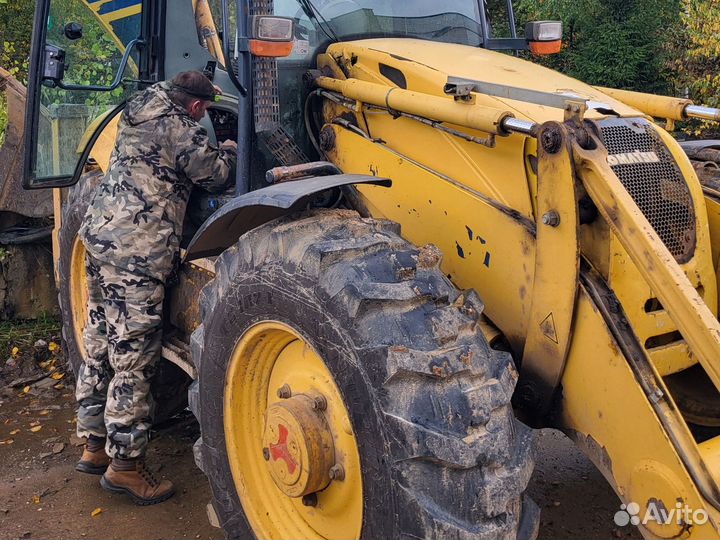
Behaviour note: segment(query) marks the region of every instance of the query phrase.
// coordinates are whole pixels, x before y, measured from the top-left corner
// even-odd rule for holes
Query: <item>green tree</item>
[[[672,64],[675,71],[676,83],[682,94],[686,94],[697,103],[720,108],[720,0],[682,0],[682,8],[680,16],[682,24],[682,32],[674,44],[674,60]],[[694,136],[715,137],[720,135],[720,128],[717,123],[697,122],[686,125],[685,131]]]
[[[25,85],[27,81],[28,63],[30,51],[30,41],[35,3],[31,0],[0,0],[0,65],[6,69]]]
[[[679,26],[680,0],[518,0],[517,5],[518,19],[522,21],[535,20],[562,20],[564,24],[564,46],[561,54],[541,60],[545,64],[591,84],[658,93],[667,93],[673,91],[673,78],[668,59],[668,42]]]

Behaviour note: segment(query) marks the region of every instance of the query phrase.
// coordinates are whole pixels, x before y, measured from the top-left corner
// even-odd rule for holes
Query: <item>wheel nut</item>
[[[268,448],[263,448],[262,451],[264,459],[267,461],[270,459],[270,455],[269,450]]]
[[[326,398],[322,395],[318,395],[313,398],[313,401],[312,408],[317,411],[325,411],[327,408],[327,402]]]
[[[344,468],[339,464],[335,464],[329,471],[329,475],[330,479],[336,481],[340,481],[344,480],[345,476]]]
[[[560,224],[560,216],[556,211],[552,210],[542,215],[542,223],[547,226],[556,227]]]
[[[277,394],[278,398],[284,399],[288,399],[292,396],[292,392],[290,386],[286,383],[281,387],[277,390]]]
[[[317,494],[315,493],[311,493],[302,497],[302,503],[304,506],[313,507],[317,506],[318,501]]]

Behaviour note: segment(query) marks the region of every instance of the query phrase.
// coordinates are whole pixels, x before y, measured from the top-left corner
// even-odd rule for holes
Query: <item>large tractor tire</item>
[[[62,318],[62,334],[68,366],[76,377],[85,353],[82,338],[82,334],[87,318],[87,281],[85,271],[85,249],[78,236],[78,232],[95,188],[102,177],[102,172],[98,168],[84,174],[76,185],[71,189],[66,203],[63,207],[61,225],[58,235],[59,252],[58,263],[59,289],[59,302]],[[159,360],[151,388],[155,403],[154,423],[158,425],[187,407],[187,390],[191,381],[184,371],[170,362]]]
[[[279,219],[248,233],[216,260],[216,276],[201,293],[202,324],[193,335],[192,347],[199,378],[190,388],[190,405],[200,421],[202,434],[195,447],[195,458],[212,485],[214,511],[229,538],[531,538],[537,533],[538,511],[534,503],[523,494],[532,472],[532,432],[514,419],[510,402],[517,376],[509,354],[490,349],[477,323],[483,305],[474,291],[458,292],[439,269],[440,254],[432,245],[419,250],[401,238],[396,223],[360,218],[356,212],[333,210]]]

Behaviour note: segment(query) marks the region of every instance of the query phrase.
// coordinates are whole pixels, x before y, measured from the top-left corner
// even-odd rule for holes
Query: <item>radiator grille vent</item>
[[[692,258],[696,244],[695,215],[693,201],[685,180],[670,152],[650,123],[641,119],[611,119],[600,122],[601,134],[608,153],[611,167],[666,246],[679,263],[685,263]]]

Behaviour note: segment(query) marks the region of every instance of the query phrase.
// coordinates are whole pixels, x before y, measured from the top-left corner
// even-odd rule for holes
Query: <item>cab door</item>
[[[25,156],[23,187],[30,189],[67,186],[77,181],[86,153],[94,138],[121,109],[125,101],[137,88],[139,83],[151,78],[149,56],[149,9],[153,9],[150,0],[37,0],[35,13],[26,114]]]

